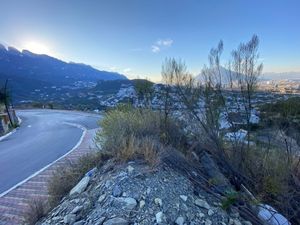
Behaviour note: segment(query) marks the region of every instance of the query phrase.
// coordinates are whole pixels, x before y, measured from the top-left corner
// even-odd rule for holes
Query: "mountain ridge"
[[[78,81],[91,81],[95,82],[99,80],[110,80],[127,79],[127,77],[121,74],[115,72],[111,72],[98,70],[89,65],[83,64],[81,63],[67,62],[45,54],[38,54],[25,50],[20,51],[13,47],[6,47],[0,43],[0,78],[10,79],[14,80],[14,77],[23,78],[29,78],[51,83],[55,85],[62,84],[69,84]]]

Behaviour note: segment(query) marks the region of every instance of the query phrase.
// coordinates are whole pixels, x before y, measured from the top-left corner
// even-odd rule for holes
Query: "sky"
[[[44,53],[68,61],[88,64],[98,69],[119,72],[126,75],[130,78],[147,78],[153,81],[160,81],[161,66],[165,58],[172,57],[183,59],[192,74],[199,74],[204,64],[208,62],[207,57],[211,48],[216,46],[221,39],[224,43],[223,63],[230,58],[230,53],[242,42],[247,42],[255,34],[259,35],[260,43],[259,51],[265,72],[279,72],[300,71],[300,0],[168,0],[35,0],[0,0],[0,43],[22,49],[27,49],[37,53]]]

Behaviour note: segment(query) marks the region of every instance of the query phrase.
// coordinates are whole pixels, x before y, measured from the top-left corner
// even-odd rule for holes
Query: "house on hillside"
[[[233,110],[228,113],[226,112],[221,113],[219,120],[220,128],[221,129],[228,129],[232,127],[232,125],[239,127],[242,127],[247,124],[247,117],[246,113],[241,112],[237,110]],[[260,120],[259,113],[260,112],[255,109],[252,109],[251,112],[249,120],[250,124],[254,125],[255,124],[259,124]]]

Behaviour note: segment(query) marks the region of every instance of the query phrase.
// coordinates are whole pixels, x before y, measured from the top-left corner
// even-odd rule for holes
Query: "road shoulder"
[[[34,198],[48,199],[48,191],[47,186],[48,182],[56,168],[70,161],[75,163],[78,159],[78,158],[86,154],[92,150],[91,146],[97,129],[90,130],[84,130],[83,134],[80,140],[74,148],[64,155],[39,171],[35,173],[20,183],[4,193],[0,194],[0,224],[21,224],[23,219],[23,215],[26,210],[28,206],[28,202]]]

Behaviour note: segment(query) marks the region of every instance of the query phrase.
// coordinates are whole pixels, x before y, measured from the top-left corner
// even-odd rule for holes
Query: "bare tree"
[[[219,125],[219,116],[221,112],[221,107],[224,103],[220,90],[221,90],[220,72],[219,65],[219,58],[224,44],[221,41],[217,49],[212,49],[210,56],[210,68],[206,67],[203,71],[203,76],[204,78],[201,84],[200,80],[192,76],[188,71],[184,62],[171,58],[166,60],[163,65],[163,71],[162,73],[164,81],[169,94],[171,87],[173,90],[173,97],[182,104],[181,112],[185,112],[186,121],[196,121],[196,123],[191,123],[190,128],[190,133],[195,133],[194,138],[202,138],[201,142],[205,143],[210,146],[209,149],[214,149],[223,150],[222,143],[222,138],[220,138]],[[222,157],[225,157],[225,152],[221,153]],[[218,77],[215,71],[219,71]],[[200,131],[198,133],[194,131],[196,130]]]
[[[165,61],[162,66],[162,73],[161,71],[162,79],[164,85],[161,90],[162,91],[163,109],[163,117],[164,131],[168,130],[167,129],[168,120],[171,113],[172,107],[173,109],[172,91],[174,83],[175,75],[175,70],[179,69],[175,67],[177,67],[176,61],[172,59],[165,59]]]
[[[236,87],[239,91],[240,95],[239,96],[242,103],[243,109],[245,114],[247,127],[247,137],[248,149],[250,146],[251,116],[253,108],[253,96],[257,88],[258,79],[261,74],[263,68],[263,64],[259,62],[259,56],[258,52],[259,40],[257,35],[253,35],[250,41],[246,43],[241,43],[237,49],[232,52],[233,61],[232,62],[232,66],[230,72],[232,69],[231,76],[231,80],[236,82]]]
[[[233,175],[246,179],[239,171],[237,167],[233,166],[229,161],[230,157],[223,146],[224,134],[220,127],[220,118],[222,113],[229,115],[231,104],[238,108],[241,100],[243,113],[246,114],[248,142],[248,148],[250,141],[251,117],[253,96],[256,88],[258,78],[262,70],[262,65],[258,63],[258,39],[255,34],[248,43],[242,44],[232,53],[233,59],[231,63],[228,63],[228,70],[225,74],[224,69],[221,65],[221,57],[223,50],[223,43],[221,40],[217,47],[211,49],[208,59],[209,65],[205,65],[202,71],[200,80],[198,80],[189,73],[185,65],[181,60],[167,59],[163,65],[162,75],[167,89],[166,94],[169,98],[171,88],[175,89],[175,94],[184,106],[188,116],[198,123],[201,134],[196,136],[203,138],[199,141],[209,146],[209,150],[214,153]],[[237,98],[229,103],[226,94],[228,87],[232,89]],[[244,153],[236,142],[235,149],[239,150],[238,160],[241,164]],[[169,113],[169,108],[170,101],[165,101],[165,108],[166,118]],[[235,126],[233,121],[227,118],[231,126]],[[202,139],[206,136],[206,140]]]

